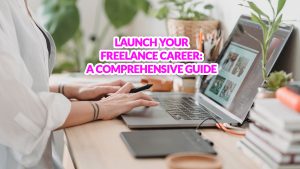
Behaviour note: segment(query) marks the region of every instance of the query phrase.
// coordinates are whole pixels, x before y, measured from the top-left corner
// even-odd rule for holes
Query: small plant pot
[[[261,98],[266,98],[264,99],[269,98],[276,98],[275,91],[272,91],[262,87],[259,87],[258,90],[258,94],[257,92],[256,98],[263,99]]]
[[[220,160],[220,159],[213,155],[197,153],[176,153],[170,155],[166,158],[167,166],[168,169],[220,169],[222,168],[222,164]]]
[[[167,20],[167,24],[168,32],[169,36],[184,36],[189,37],[190,41],[190,45],[191,49],[197,49],[197,45],[196,41],[198,33],[202,30],[204,34],[212,32],[214,30],[218,29],[220,25],[220,22],[216,20],[205,20],[201,21],[193,20],[185,20],[173,19],[169,19]]]

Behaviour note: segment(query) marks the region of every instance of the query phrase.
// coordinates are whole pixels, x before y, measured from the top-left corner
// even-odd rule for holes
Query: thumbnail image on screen
[[[234,97],[238,91],[251,66],[255,58],[259,52],[254,50],[236,43],[235,42],[231,42],[226,51],[224,56],[221,60],[219,66],[220,68],[218,76],[213,76],[204,92],[205,96],[206,95],[225,107],[229,107]]]

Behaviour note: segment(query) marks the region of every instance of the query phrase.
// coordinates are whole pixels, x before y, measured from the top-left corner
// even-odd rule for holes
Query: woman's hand
[[[118,91],[126,82],[125,82],[121,80],[118,80],[110,83],[100,84],[66,84],[64,87],[64,95],[70,99],[76,99],[81,101],[90,100],[99,100],[108,94],[114,93]]]
[[[109,120],[119,116],[120,115],[128,112],[134,108],[143,106],[148,107],[156,106],[160,104],[159,103],[155,101],[153,101],[151,97],[141,92],[132,94],[129,94],[129,92],[133,87],[132,83],[127,83],[114,94],[95,103],[99,104],[100,110],[99,119],[105,120]]]
[[[94,102],[86,101],[76,101],[72,102],[71,111],[68,117],[65,122],[60,128],[65,128],[82,124],[95,120],[95,118],[103,120],[109,120],[119,116],[120,115],[128,112],[136,107],[144,106],[149,107],[153,106],[157,106],[159,103],[152,100],[151,97],[141,92],[132,94],[129,94],[129,92],[134,86],[130,83],[126,83],[115,93],[106,98],[103,98],[102,100]],[[98,104],[99,110],[99,114],[95,112],[97,112],[95,108],[92,104]]]

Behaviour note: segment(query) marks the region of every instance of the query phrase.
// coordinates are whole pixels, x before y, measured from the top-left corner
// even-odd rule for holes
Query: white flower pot
[[[256,98],[276,98],[275,91],[271,91],[265,88],[261,87],[258,88],[258,94],[257,92]]]

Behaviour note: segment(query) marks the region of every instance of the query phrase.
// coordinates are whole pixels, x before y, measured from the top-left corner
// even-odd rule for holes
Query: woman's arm
[[[85,101],[75,101],[71,103],[71,109],[69,114],[66,120],[63,125],[57,129],[61,129],[70,127],[86,123],[93,121],[94,112],[91,102]]]
[[[99,101],[94,102],[84,101],[76,101],[72,102],[71,106],[71,110],[65,122],[59,129],[70,127],[90,122],[94,120],[108,120],[112,119],[133,109],[133,108],[142,106],[149,107],[156,106],[160,103],[153,101],[151,97],[141,92],[140,93],[130,94],[129,93],[133,86],[131,83],[128,83],[119,90],[114,94],[110,96]],[[97,109],[99,110],[99,114],[97,113]],[[93,105],[91,105],[94,104],[94,108]]]
[[[121,80],[119,80],[108,83],[101,84],[97,83],[87,84],[89,83],[74,83],[60,84],[56,84],[50,85],[50,91],[56,93],[61,93],[65,96],[70,99],[75,99],[84,101],[89,100],[98,100],[104,96],[105,96],[110,93],[114,93],[120,89],[121,87],[125,85],[125,82]]]
[[[50,85],[49,90],[51,91],[49,92],[58,93],[58,86],[60,85],[55,85],[57,84],[54,85]]]

